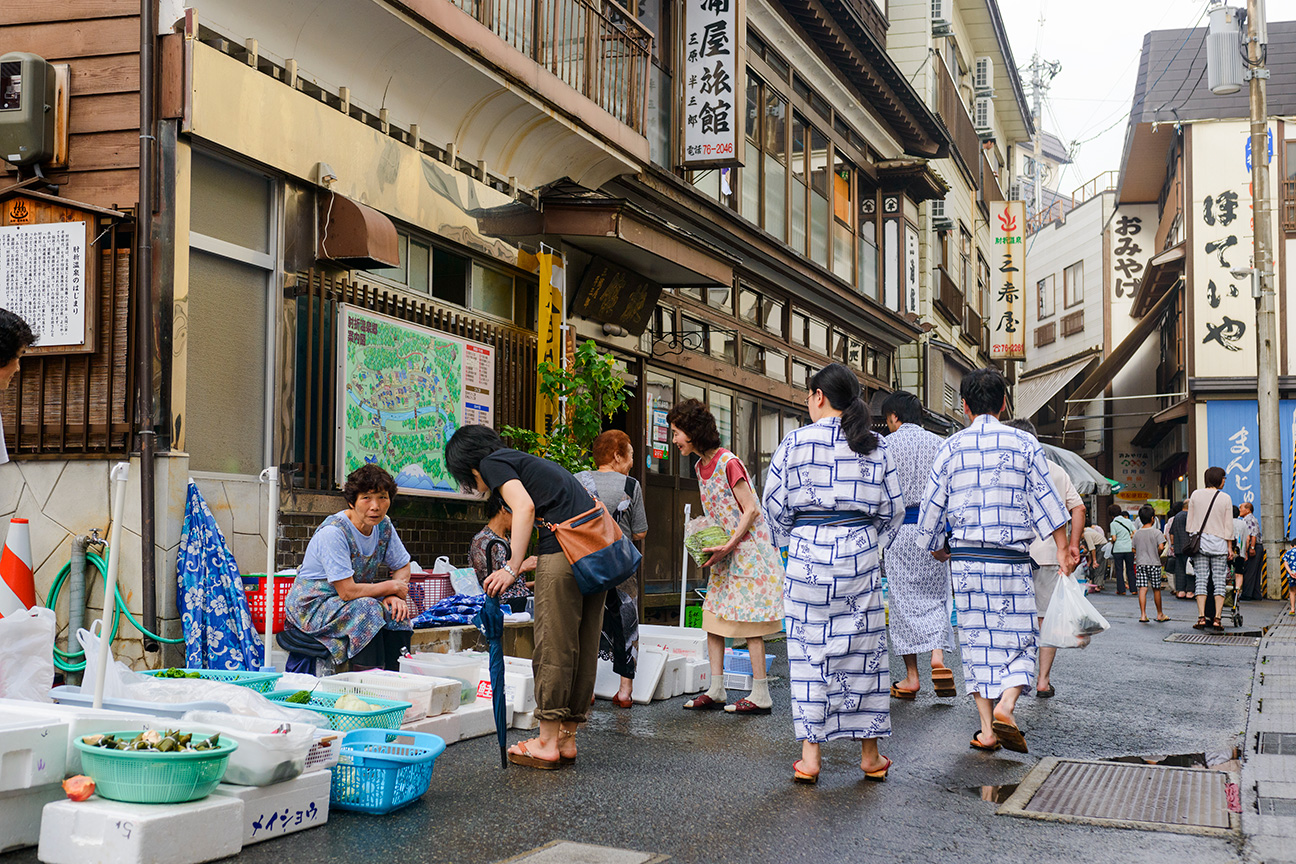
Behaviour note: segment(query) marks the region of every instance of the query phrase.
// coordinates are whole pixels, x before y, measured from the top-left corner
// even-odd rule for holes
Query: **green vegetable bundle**
[[[215,750],[219,745],[220,733],[215,733],[209,738],[193,742],[191,733],[182,734],[177,730],[167,730],[163,732],[151,730],[139,733],[134,739],[129,740],[111,735],[89,735],[82,738],[82,742],[88,746],[121,751],[141,751],[167,753],[174,752],[191,752]]]
[[[172,667],[160,672],[156,673],[155,677],[159,678],[178,679],[196,679],[201,677],[200,673],[196,671],[189,672],[184,669]]]
[[[703,528],[687,536],[684,544],[698,566],[703,566],[711,558],[711,553],[702,552],[703,548],[710,548],[722,546],[730,540],[730,534],[719,526],[712,525]]]

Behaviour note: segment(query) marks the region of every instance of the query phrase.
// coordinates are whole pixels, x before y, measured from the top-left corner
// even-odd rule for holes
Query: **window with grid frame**
[[[1064,308],[1070,308],[1083,302],[1084,288],[1083,284],[1084,278],[1083,259],[1064,269]]]
[[[1050,274],[1037,282],[1037,316],[1038,320],[1044,320],[1052,316],[1055,311],[1055,291],[1054,274]]]

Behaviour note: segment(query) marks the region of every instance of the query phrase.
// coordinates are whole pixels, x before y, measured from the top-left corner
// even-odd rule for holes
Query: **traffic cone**
[[[0,618],[33,607],[36,603],[29,528],[28,519],[13,517],[0,559]]]

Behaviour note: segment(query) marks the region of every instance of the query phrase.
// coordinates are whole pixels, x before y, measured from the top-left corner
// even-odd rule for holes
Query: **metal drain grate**
[[[541,847],[497,863],[498,864],[658,864],[667,860],[669,856],[626,849],[600,846],[564,841],[553,841]]]
[[[1137,828],[1212,833],[1232,828],[1227,795],[1228,775],[1218,771],[1120,763],[1045,759],[1034,769],[1015,794],[998,812],[1049,820],[1096,823]],[[1034,778],[1043,773],[1042,781]]]
[[[1296,755],[1296,734],[1290,733],[1266,732],[1259,732],[1258,737],[1257,753],[1267,755]]]
[[[1260,637],[1250,636],[1240,636],[1224,634],[1176,633],[1166,637],[1163,641],[1168,642],[1207,645],[1259,648]]]

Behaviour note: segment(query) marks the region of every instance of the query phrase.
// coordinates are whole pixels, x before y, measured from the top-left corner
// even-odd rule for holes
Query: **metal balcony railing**
[[[963,323],[964,298],[963,293],[942,267],[937,267],[936,271],[939,276],[939,290],[936,296],[937,305],[949,318],[952,323],[959,324]]]
[[[1039,213],[1032,216],[1027,220],[1026,231],[1028,235],[1036,232],[1049,223],[1063,218],[1073,209],[1099,194],[1116,189],[1119,178],[1119,172],[1115,170],[1106,170],[1073,191],[1069,197],[1057,196]]]
[[[652,33],[613,0],[450,0],[453,4],[499,35],[502,39],[642,135],[645,129],[648,76],[652,45]]]

